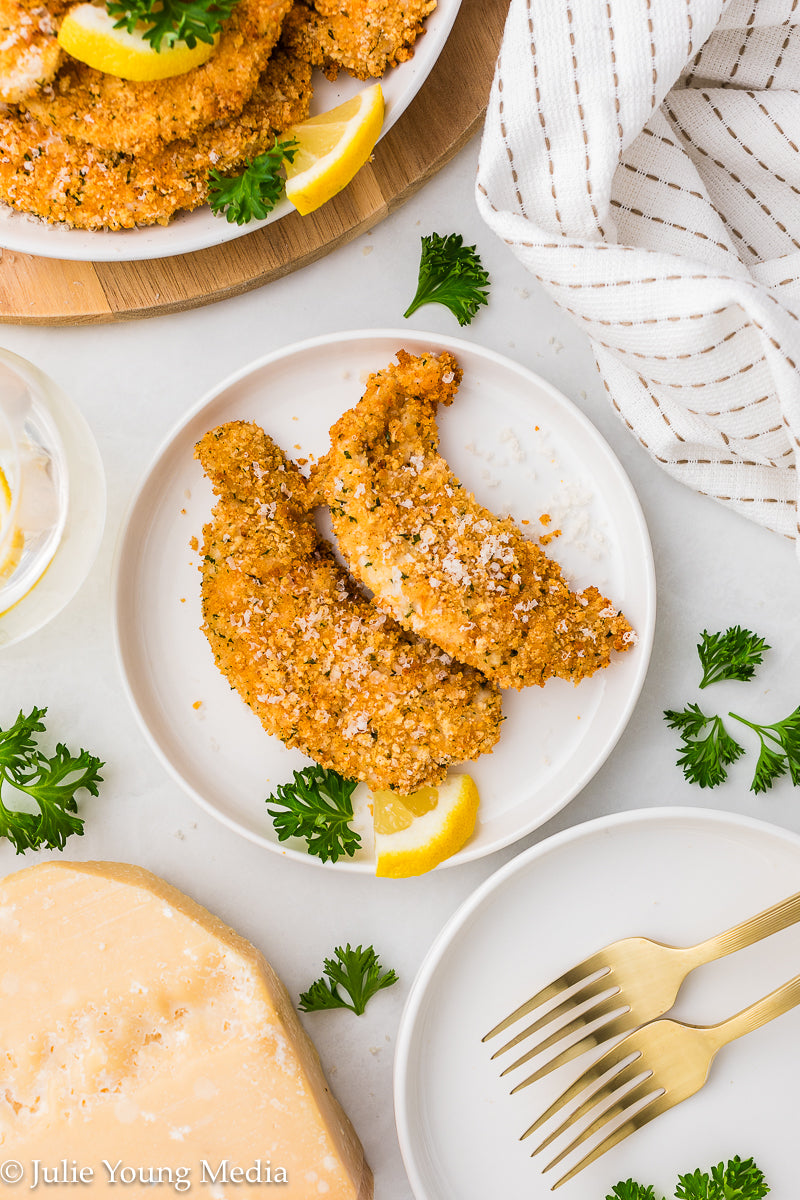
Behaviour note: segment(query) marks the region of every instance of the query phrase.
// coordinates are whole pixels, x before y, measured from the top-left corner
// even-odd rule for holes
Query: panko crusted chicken
[[[177,139],[189,139],[215,122],[227,120],[240,113],[252,95],[278,41],[285,16],[293,0],[239,0],[223,25],[215,51],[207,62],[184,74],[152,82],[132,82],[94,69],[68,56],[54,83],[23,102],[22,107],[43,126],[55,130],[60,136],[117,154],[139,155],[154,152]]]
[[[313,0],[312,4],[298,0],[288,17],[286,25],[286,41],[302,57],[321,69],[332,80],[336,79],[341,68],[360,80],[380,77],[387,69],[411,58],[415,41],[424,31],[424,21],[436,7],[436,0]]]
[[[152,82],[131,82],[94,69],[62,51],[56,37],[68,0],[0,0],[0,202],[42,220],[88,230],[119,230],[169,222],[178,212],[195,209],[208,201],[210,170],[229,176],[241,172],[251,160],[273,146],[276,137],[309,116],[313,67],[320,67],[333,79],[341,68],[362,79],[375,77],[410,57],[426,16],[435,8],[435,0],[351,0],[318,0],[314,9],[296,0],[239,0],[222,26],[219,39],[209,60],[184,74]]]
[[[61,61],[62,53],[56,38],[61,16],[67,5],[63,0],[51,0],[46,4],[39,0],[0,0],[0,103],[14,104],[36,93],[38,88],[49,83],[55,75]]]
[[[593,586],[578,594],[570,590],[557,563],[524,536],[511,518],[501,519],[478,503],[454,475],[438,452],[437,405],[451,403],[463,374],[451,354],[413,356],[400,349],[396,363],[369,377],[364,397],[331,428],[331,449],[312,472],[311,484],[330,507],[334,531],[352,574],[373,592],[374,602],[403,625],[483,672],[500,687],[522,688],[556,676],[577,682],[609,664],[612,651],[626,651],[636,638],[625,617]]]
[[[266,730],[323,765],[377,788],[391,788],[404,793],[442,780],[449,765],[489,752],[498,739],[501,716],[500,693],[473,669],[454,662],[440,648],[407,633],[361,595],[315,527],[305,478],[256,424],[238,421],[221,426],[204,435],[195,451],[218,497],[210,522],[205,526],[201,565],[204,630],[221,671],[257,715]]]
[[[225,172],[240,166],[245,159],[263,152],[273,144],[276,133],[307,116],[311,89],[311,67],[281,49],[272,56],[254,94],[239,115],[202,131],[193,141],[179,139],[150,153],[131,156],[102,151],[56,135],[31,118],[11,112],[0,116],[0,197],[18,210],[86,229],[123,229],[142,224],[167,223],[177,210],[191,210],[205,203],[208,193],[208,171],[213,167]]]

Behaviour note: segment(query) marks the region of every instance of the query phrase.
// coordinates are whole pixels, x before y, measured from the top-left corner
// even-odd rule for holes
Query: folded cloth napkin
[[[800,64],[800,0],[511,0],[481,147],[476,195],[483,218],[589,336],[611,401],[630,430],[670,475],[790,538],[798,538],[798,449],[800,434]]]

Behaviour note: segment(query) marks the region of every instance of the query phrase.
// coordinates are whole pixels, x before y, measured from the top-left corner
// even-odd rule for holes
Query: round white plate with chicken
[[[461,340],[423,333],[389,330],[335,334],[285,348],[246,367],[209,392],[170,435],[139,486],[120,541],[114,589],[117,649],[132,705],[156,753],[184,788],[219,819],[257,843],[311,861],[302,840],[279,841],[265,800],[312,759],[383,788],[436,783],[447,769],[471,775],[480,791],[480,809],[473,837],[447,862],[468,862],[518,840],[560,810],[595,774],[615,745],[633,710],[646,673],[656,617],[652,552],[644,520],[632,486],[609,447],[582,413],[549,384],[506,358]],[[361,399],[369,372],[396,371],[398,350],[416,362],[451,355],[464,376],[453,398],[438,411],[439,455],[429,454],[462,482],[461,501],[498,530],[489,530],[471,570],[465,540],[458,580],[481,575],[511,593],[524,586],[507,552],[545,554],[558,566],[537,567],[541,609],[557,632],[538,639],[544,648],[572,645],[572,654],[540,670],[554,675],[542,686],[519,687],[508,665],[524,657],[516,643],[496,657],[483,639],[464,634],[463,655],[436,642],[453,636],[450,619],[421,628],[416,618],[348,577],[327,508],[316,509],[316,525],[303,515],[321,499],[319,462],[330,449],[330,428]],[[398,713],[419,713],[400,737],[371,670],[400,661],[408,650],[441,672],[414,692],[392,692]],[[215,464],[201,451],[231,527],[209,528],[215,497],[194,448],[228,434],[234,423],[250,437],[269,437],[269,452],[248,442],[239,457]],[[311,563],[318,572],[313,596],[339,594],[352,626],[322,646],[313,629],[320,605],[303,607]],[[352,798],[362,845],[353,858],[341,857],[331,868],[375,872],[368,785],[362,782]],[[407,543],[434,556],[436,518],[414,513],[415,498],[407,507],[424,532]],[[260,588],[261,567],[272,559],[273,592],[243,599],[234,594],[244,582]],[[585,670],[597,630],[620,646]],[[537,604],[521,594],[515,610],[524,629]],[[379,651],[357,640],[377,623],[383,623]],[[563,613],[550,609],[545,592],[564,604]],[[420,479],[425,455],[411,453]],[[475,675],[494,672],[502,688]],[[302,498],[308,472],[315,487]],[[443,568],[454,578],[450,551]],[[325,619],[340,619],[330,604]],[[449,747],[444,729],[455,730]]]

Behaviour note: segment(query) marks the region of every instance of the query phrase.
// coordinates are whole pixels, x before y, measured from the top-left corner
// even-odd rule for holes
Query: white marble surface
[[[323,957],[340,941],[371,943],[401,977],[400,985],[377,996],[362,1019],[335,1012],[304,1017],[337,1092],[354,1120],[375,1172],[378,1200],[411,1200],[394,1130],[391,1082],[395,1035],[405,994],[427,949],[445,920],[481,881],[519,850],[561,828],[618,810],[675,804],[722,809],[754,816],[800,832],[800,796],[785,779],[760,798],[748,792],[750,759],[735,765],[726,784],[710,792],[688,785],[675,765],[676,736],[664,726],[662,709],[698,699],[695,645],[699,632],[741,622],[763,634],[773,648],[754,683],[721,685],[713,701],[735,703],[772,721],[800,704],[800,571],[793,546],[670,480],[625,429],[608,403],[585,338],[481,223],[473,202],[477,139],[414,198],[375,230],[293,276],[247,295],[187,313],[109,326],[65,328],[0,327],[0,344],[36,362],[78,402],[96,435],[109,480],[108,523],[99,558],[87,583],[69,607],[38,635],[0,654],[0,727],[34,704],[48,706],[52,733],[70,745],[84,745],[107,761],[101,796],[82,803],[87,835],[69,844],[68,857],[129,860],[152,869],[220,915],[262,948],[295,996],[320,973]],[[650,528],[656,561],[659,607],[652,664],[636,711],[616,750],[591,783],[558,817],[520,844],[486,859],[411,882],[380,881],[301,866],[248,843],[194,806],[154,759],[128,709],[114,659],[110,615],[110,573],[116,538],[130,495],[156,449],[185,409],[220,378],[271,349],[336,329],[404,326],[402,313],[415,289],[420,234],[459,231],[479,249],[492,278],[491,303],[464,332],[442,307],[423,308],[406,326],[469,337],[530,367],[570,396],[605,435],[631,477]],[[0,849],[0,876],[28,864],[4,844]]]

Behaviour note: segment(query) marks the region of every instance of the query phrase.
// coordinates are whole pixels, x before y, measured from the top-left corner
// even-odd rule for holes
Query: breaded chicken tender
[[[205,435],[195,450],[218,498],[210,522],[205,526],[201,568],[204,629],[220,670],[257,715],[266,730],[323,765],[377,788],[392,788],[404,792],[441,781],[449,764],[471,759],[490,750],[498,739],[501,714],[499,693],[475,670],[457,664],[437,647],[405,632],[361,594],[317,531],[309,508],[307,484],[297,468],[257,425],[240,421],[222,425]]]
[[[525,537],[511,518],[499,518],[477,502],[454,475],[438,452],[437,405],[451,403],[463,374],[451,354],[413,356],[400,349],[396,363],[369,377],[364,397],[331,428],[331,449],[312,474],[312,484],[329,506],[338,543],[353,575],[373,591],[375,603],[400,623],[481,671],[501,687],[521,688],[556,676],[577,682],[609,664],[612,651],[627,651],[636,639],[626,619],[593,586],[578,594],[570,590],[558,564]]]
[[[380,77],[387,69],[412,58],[414,42],[424,31],[424,20],[437,7],[435,0],[315,0],[313,4],[297,3],[287,19],[286,32],[287,41],[297,53],[324,71],[329,79],[335,80],[341,68],[360,80]]]
[[[319,64],[334,79],[341,66],[361,78],[369,78],[410,57],[426,16],[435,8],[435,0],[412,0],[404,6],[388,0],[355,0],[346,7],[337,0],[319,0],[314,11],[296,0],[239,0],[224,25],[215,50],[209,61],[181,75],[152,82],[131,82],[94,69],[62,52],[55,37],[70,0],[0,0],[0,202],[34,217],[87,230],[119,230],[169,222],[178,211],[195,209],[208,201],[208,173],[213,168],[227,175],[239,173],[251,159],[272,146],[276,137],[308,116],[312,90],[312,69]],[[321,50],[324,24],[325,55]]]
[[[62,0],[51,0],[46,4],[39,0],[0,0],[0,103],[16,103],[33,94],[54,77],[63,57],[56,38],[61,14],[66,5]]]
[[[154,153],[134,157],[95,150],[52,133],[31,118],[12,111],[0,117],[0,198],[18,210],[85,229],[126,229],[141,224],[167,223],[177,210],[191,210],[207,202],[209,170],[231,171],[272,145],[276,134],[307,116],[311,92],[311,66],[282,51],[274,53],[252,98],[237,117],[201,132],[193,142],[179,140]]]
[[[67,59],[52,88],[27,99],[23,105],[36,120],[62,136],[107,151],[135,155],[155,152],[166,143],[189,138],[213,122],[229,120],[240,112],[253,93],[278,39],[292,0],[238,0],[230,18],[225,21],[213,56],[204,64],[184,74],[152,82],[132,82],[96,70],[72,58]]]

